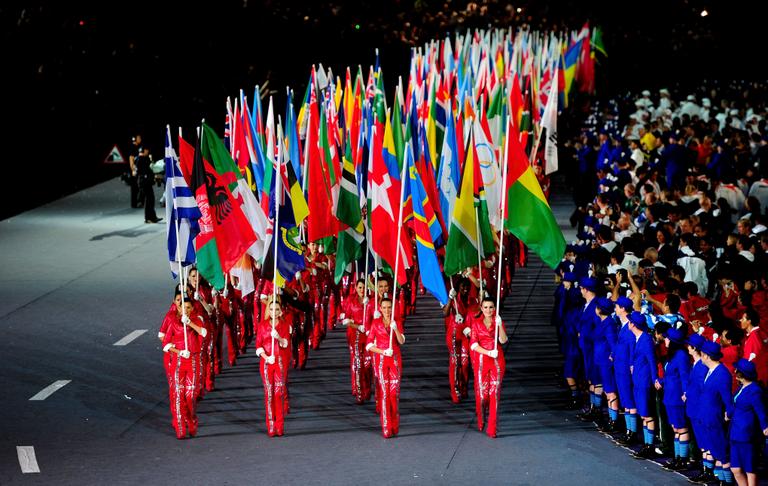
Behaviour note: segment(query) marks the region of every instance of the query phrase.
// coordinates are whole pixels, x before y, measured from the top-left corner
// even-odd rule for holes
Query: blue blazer
[[[578,323],[577,327],[580,334],[579,343],[582,349],[586,353],[592,353],[592,336],[594,329],[599,322],[599,319],[595,311],[596,307],[597,299],[595,298],[583,308],[578,318]]]
[[[708,371],[708,369],[700,359],[692,366],[689,378],[688,384],[685,390],[686,398],[686,412],[689,418],[698,418],[700,414],[699,403],[701,399],[702,389],[705,377]]]
[[[763,391],[758,383],[754,382],[740,389],[734,397],[733,415],[731,419],[730,436],[730,441],[747,442],[751,442],[764,437],[762,431],[768,427],[768,419],[763,401]]]
[[[617,374],[623,372],[629,375],[629,369],[632,364],[632,358],[636,342],[635,336],[633,334],[629,329],[628,324],[623,324],[618,332],[618,336],[616,345],[613,349],[613,364]]]
[[[733,413],[732,378],[729,371],[724,365],[720,363],[703,382],[699,404],[699,418],[703,423],[708,425],[721,424],[724,422],[724,413],[728,413],[729,418]]]
[[[601,366],[609,366],[612,364],[609,358],[610,357],[617,342],[617,335],[616,322],[611,315],[600,321],[595,328],[593,332],[593,338],[594,346],[593,350],[594,354],[595,364]]]
[[[658,378],[657,373],[657,367],[655,359],[653,340],[649,334],[643,333],[637,341],[633,355],[633,367],[632,381],[635,386],[644,386],[648,387],[653,385],[654,381]]]
[[[687,352],[682,349],[678,349],[665,365],[665,370],[663,382],[664,391],[663,398],[664,405],[680,406],[685,405],[681,398],[687,388],[691,369],[690,358]]]

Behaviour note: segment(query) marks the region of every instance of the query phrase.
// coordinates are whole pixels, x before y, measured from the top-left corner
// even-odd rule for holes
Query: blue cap
[[[648,328],[646,318],[642,313],[637,311],[633,311],[629,316],[629,321],[636,327],[642,331],[647,331]]]
[[[595,279],[590,277],[583,277],[579,282],[579,286],[587,290],[594,292],[596,291],[597,283]]]
[[[735,363],[734,368],[742,374],[747,380],[752,381],[757,381],[757,371],[754,363],[742,358]]]
[[[708,355],[712,359],[716,361],[720,360],[722,357],[721,348],[719,344],[712,341],[705,341],[701,348],[701,352]]]
[[[665,334],[665,336],[672,342],[679,344],[685,343],[685,337],[682,331],[675,328],[669,328]]]
[[[626,310],[631,312],[633,308],[633,301],[629,298],[624,296],[620,296],[617,300],[615,304],[625,309]]]
[[[601,297],[597,299],[597,307],[601,312],[601,313],[605,315],[609,315],[613,312],[614,308],[614,304],[612,300],[606,297]]]
[[[705,340],[701,335],[697,334],[693,333],[695,334],[690,335],[686,342],[690,345],[696,349],[700,351],[702,347],[705,342]]]

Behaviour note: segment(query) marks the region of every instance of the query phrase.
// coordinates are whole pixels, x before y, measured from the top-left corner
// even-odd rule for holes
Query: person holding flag
[[[471,333],[470,322],[470,316],[479,310],[477,300],[470,297],[470,282],[466,279],[460,279],[458,285],[458,292],[452,288],[448,295],[450,300],[443,308],[446,328],[446,343],[449,355],[449,378],[451,401],[457,403],[468,396],[469,363],[470,349],[469,337]]]
[[[365,279],[359,279],[355,286],[355,295],[347,298],[344,302],[343,311],[340,316],[343,325],[347,326],[347,340],[350,353],[350,366],[352,394],[359,405],[370,399],[371,390],[370,375],[370,366],[366,366],[366,354],[365,347],[367,342],[364,322],[365,304]]]
[[[392,320],[392,301],[388,299],[380,302],[380,317],[374,318],[368,331],[366,350],[373,354],[373,363],[377,389],[376,397],[377,403],[377,410],[379,411],[383,438],[389,438],[397,435],[399,431],[399,410],[400,380],[402,372],[402,360],[400,347],[405,341],[403,322]]]
[[[198,394],[198,384],[202,338],[206,337],[207,331],[203,325],[203,318],[194,311],[193,304],[190,300],[186,300],[181,304],[182,300],[181,291],[177,289],[174,296],[178,311],[174,319],[170,321],[163,338],[163,353],[169,353],[171,357],[170,364],[169,395],[172,408],[172,423],[175,430],[177,439],[184,439],[188,435],[193,438],[197,433],[198,421],[196,414],[196,406]]]
[[[267,315],[261,322],[257,330],[256,343],[256,355],[260,357],[260,371],[264,389],[265,411],[267,434],[271,437],[284,435],[284,427],[285,401],[287,397],[287,377],[290,354],[289,344],[292,330],[287,318],[283,315],[280,299],[270,294],[267,305]]]
[[[495,438],[497,434],[498,410],[501,393],[501,385],[505,370],[505,361],[503,351],[498,349],[498,344],[505,344],[508,339],[500,316],[496,315],[496,307],[493,299],[486,297],[481,300],[481,312],[472,316],[470,324],[471,328],[470,344],[474,381],[478,430],[482,431],[484,426],[484,418],[487,411],[487,423],[486,432],[489,437]]]

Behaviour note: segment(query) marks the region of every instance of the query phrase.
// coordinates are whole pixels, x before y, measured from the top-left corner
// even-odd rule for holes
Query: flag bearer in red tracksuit
[[[286,305],[287,303],[291,314],[292,335],[291,338],[292,364],[293,368],[305,369],[309,351],[309,340],[311,331],[310,322],[312,309],[309,303],[309,295],[311,290],[307,284],[310,280],[309,273],[306,269],[295,273],[295,278],[286,284],[284,294],[287,298]]]
[[[169,393],[172,412],[172,423],[178,439],[184,439],[188,432],[193,438],[197,432],[198,420],[196,416],[197,382],[202,338],[207,335],[207,330],[202,326],[203,318],[194,312],[192,302],[185,301],[183,315],[180,308],[175,319],[170,322],[163,339],[163,351],[171,355],[169,386]]]
[[[488,410],[486,434],[494,439],[496,435],[498,416],[498,410],[501,393],[501,385],[505,370],[505,361],[503,351],[495,346],[495,333],[498,326],[498,344],[505,344],[508,340],[500,316],[496,315],[495,303],[490,298],[484,298],[481,303],[481,313],[472,317],[470,344],[472,364],[474,372],[474,383],[478,429],[482,431],[484,422],[484,411]]]
[[[370,374],[370,364],[366,367],[366,329],[363,321],[365,306],[365,282],[363,278],[357,281],[355,289],[357,295],[347,297],[344,301],[344,305],[340,317],[343,324],[347,326],[347,338],[350,354],[350,365],[352,394],[360,405],[370,398],[371,391]]]
[[[313,325],[311,343],[312,349],[318,349],[321,341],[325,338],[326,332],[326,319],[328,282],[329,278],[328,269],[328,261],[326,256],[318,252],[318,243],[311,242],[307,245],[309,253],[305,257],[305,268],[309,269],[311,274],[311,279],[310,286],[312,294],[312,303],[314,307],[313,318]]]
[[[470,345],[469,338],[471,331],[469,319],[471,314],[478,312],[478,306],[469,296],[470,282],[463,278],[458,284],[458,293],[453,288],[449,293],[450,300],[444,308],[446,331],[446,343],[449,354],[449,379],[451,399],[453,403],[457,403],[468,396],[468,389]]]
[[[271,294],[268,299],[267,313],[256,331],[256,353],[261,359],[260,368],[264,391],[266,424],[267,432],[270,437],[284,435],[284,416],[286,407],[285,402],[287,394],[287,375],[290,358],[290,343],[291,327],[287,318],[283,316],[279,298],[273,301]]]
[[[377,380],[377,386],[378,390],[376,396],[381,422],[383,436],[387,438],[397,435],[399,431],[399,401],[401,370],[402,360],[400,347],[405,341],[402,322],[397,322],[391,318],[392,312],[392,300],[382,300],[380,304],[381,317],[374,319],[368,332],[368,336],[366,350],[372,353],[374,370]]]

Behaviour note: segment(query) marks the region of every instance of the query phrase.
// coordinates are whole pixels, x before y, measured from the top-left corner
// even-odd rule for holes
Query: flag
[[[381,124],[378,120],[373,129],[372,162],[369,177],[371,204],[371,241],[372,249],[389,265],[394,269],[396,265],[396,254],[400,253],[400,264],[398,268],[397,280],[401,285],[406,282],[405,268],[412,264],[412,248],[405,231],[401,231],[401,240],[397,241],[397,227],[403,223],[398,221],[402,202],[401,185],[401,175],[399,172],[390,135],[385,149],[383,140],[385,135],[378,135]],[[387,126],[390,120],[385,116]]]
[[[470,133],[470,138],[460,186],[453,212],[446,251],[444,268],[446,275],[453,275],[460,272],[469,267],[478,265],[479,261],[478,253],[492,253],[494,249],[492,235],[489,235],[490,225],[487,221],[487,212],[485,216],[485,228],[480,224],[479,217],[482,217],[482,212],[485,201],[481,204],[482,182],[481,177],[476,159],[477,155],[474,148],[473,133]],[[482,228],[481,233],[477,231]]]
[[[506,152],[508,155],[506,189],[507,194],[505,223],[505,227],[542,258],[544,262],[554,269],[561,261],[565,248],[565,241],[561,230],[546,199],[525,153],[519,142],[508,135]]]
[[[491,225],[495,228],[500,227],[500,207],[502,191],[503,191],[502,182],[501,171],[498,164],[496,150],[490,135],[488,124],[485,114],[482,111],[474,121],[472,129],[474,140],[474,146],[476,159],[475,161],[480,170],[482,184],[486,201]]]
[[[310,99],[306,117],[307,122],[306,141],[305,149],[308,167],[307,187],[303,188],[308,193],[309,216],[307,228],[308,241],[313,242],[336,234],[337,224],[332,205],[331,183],[327,169],[324,162],[324,156],[319,138],[320,134],[320,122],[317,95],[312,81],[310,92]]]
[[[595,27],[592,32],[591,45],[593,52],[599,52],[606,57],[608,57],[607,53],[605,49],[602,37],[602,32],[599,27]]]
[[[203,123],[202,129],[204,133],[202,146],[203,158],[212,163],[215,171],[227,188],[233,199],[233,211],[235,215],[240,214],[244,216],[251,231],[239,234],[228,234],[227,238],[241,238],[241,241],[251,241],[246,251],[257,261],[262,261],[266,252],[267,229],[268,223],[265,215],[255,196],[248,186],[247,182],[212,128]],[[223,260],[222,267],[226,273],[234,262]],[[241,230],[239,223],[227,229],[236,231]],[[239,260],[242,255],[238,255],[235,261]],[[251,239],[252,234],[256,239]]]
[[[170,128],[167,126],[165,152],[165,187],[167,242],[169,261],[173,278],[177,278],[179,271],[179,260],[182,267],[194,264],[196,258],[193,240],[200,231],[198,221],[201,215],[192,192],[183,176],[176,153],[171,142]]]
[[[443,217],[449,219],[452,215],[458,192],[461,175],[460,171],[454,118],[450,113],[448,116],[446,129],[439,167],[438,175],[440,206]]]
[[[541,136],[545,142],[545,174],[548,175],[558,170],[558,163],[557,140],[558,133],[557,128],[558,102],[558,77],[556,73],[553,79],[548,100],[542,117],[541,126],[542,132]]]
[[[347,266],[352,262],[362,257],[362,248],[364,228],[362,216],[359,204],[359,199],[355,169],[352,159],[351,142],[348,135],[346,143],[346,149],[343,161],[343,168],[336,214],[340,222],[346,227],[338,233],[337,241],[336,262],[334,278],[336,284],[340,281]]]
[[[275,210],[273,221],[273,236],[277,241],[271,240],[262,267],[262,277],[266,279],[274,279],[277,286],[281,287],[295,278],[295,273],[304,269],[304,259],[298,224],[300,225],[307,213],[307,206],[297,181],[284,144],[280,143],[277,148],[277,174],[275,188],[272,194],[273,199],[271,206]],[[283,138],[282,127],[278,124],[278,140]],[[275,257],[277,261],[277,275],[275,275]]]
[[[579,40],[571,45],[566,51],[563,58],[563,68],[565,72],[564,79],[565,77],[565,97],[568,98],[576,73],[576,68],[582,49],[582,40]]]
[[[430,232],[430,228],[436,221],[436,216],[433,210],[414,161],[410,143],[407,143],[405,149],[406,162],[413,204],[413,211],[414,215],[412,224],[415,235],[418,257],[420,278],[425,288],[443,305],[448,301],[445,284],[437,257],[433,237]],[[433,170],[429,166],[426,170]]]

